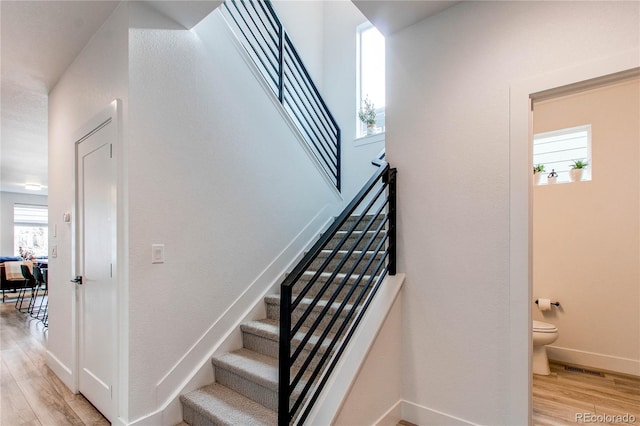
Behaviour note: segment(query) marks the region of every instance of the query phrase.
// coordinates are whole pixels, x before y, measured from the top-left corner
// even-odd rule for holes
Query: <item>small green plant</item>
[[[571,168],[574,169],[583,169],[587,167],[589,163],[587,162],[589,161],[575,160],[574,159],[574,164],[571,165]]]
[[[534,174],[539,173],[545,172],[545,167],[543,164],[539,164],[533,167],[533,172]]]
[[[368,126],[375,126],[376,122],[376,113],[374,104],[367,96],[364,100],[362,106],[359,111],[359,119]]]

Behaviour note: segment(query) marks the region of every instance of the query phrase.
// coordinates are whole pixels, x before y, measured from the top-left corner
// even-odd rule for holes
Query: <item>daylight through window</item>
[[[18,256],[21,255],[21,249],[23,255],[43,256],[47,256],[48,252],[48,206],[16,204],[14,206],[14,255]]]
[[[365,99],[369,99],[373,103],[376,114],[376,121],[375,125],[378,132],[384,131],[385,123],[385,38],[372,24],[367,22],[358,27],[357,33],[358,39],[358,77],[358,109],[363,107]],[[360,122],[360,136],[366,132],[366,125]]]
[[[535,134],[533,144],[533,162],[534,166],[543,165],[545,169],[544,175],[546,180],[546,176],[554,170],[557,174],[557,182],[570,182],[569,171],[575,161],[589,162],[585,170],[582,180],[591,180],[591,172],[592,168],[591,155],[591,125],[582,126]],[[541,183],[545,183],[544,179]]]

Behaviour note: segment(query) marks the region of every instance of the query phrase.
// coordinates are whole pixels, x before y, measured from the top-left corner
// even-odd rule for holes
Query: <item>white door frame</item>
[[[510,273],[510,305],[509,309],[511,353],[509,359],[511,424],[523,424],[525,419],[531,425],[532,391],[532,374],[531,365],[532,343],[530,334],[531,328],[532,286],[532,159],[532,128],[531,95],[536,93],[635,68],[640,67],[640,56],[636,50],[630,50],[611,57],[602,58],[572,67],[553,71],[547,74],[512,83],[510,87],[510,192],[510,235],[509,261]],[[528,388],[528,393],[524,397],[522,389],[525,384]],[[529,420],[522,418],[526,412]]]
[[[78,167],[78,145],[92,133],[110,119],[116,130],[116,137],[112,142],[113,156],[116,166],[115,180],[116,186],[113,208],[116,232],[113,236],[114,241],[113,248],[113,274],[116,305],[114,308],[112,328],[113,332],[112,341],[113,354],[111,354],[113,366],[112,378],[113,398],[113,412],[108,414],[112,417],[111,421],[115,424],[115,420],[119,417],[120,379],[120,317],[122,309],[119,305],[122,297],[120,285],[119,261],[121,257],[120,241],[121,227],[119,211],[120,191],[119,172],[117,168],[122,136],[122,101],[116,99],[90,119],[74,133],[74,153],[75,157],[74,168],[75,196],[73,236],[72,276],[78,275],[81,254],[79,248],[81,247],[78,216],[80,197],[78,191],[79,172]],[[81,313],[79,295],[76,287],[73,312],[75,326],[74,347],[75,345],[74,376],[74,391],[79,393],[80,361],[80,333]]]

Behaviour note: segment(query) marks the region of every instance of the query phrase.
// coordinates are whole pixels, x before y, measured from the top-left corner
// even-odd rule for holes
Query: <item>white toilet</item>
[[[552,324],[539,321],[533,320],[533,326],[532,330],[533,340],[533,345],[532,368],[534,374],[545,375],[549,375],[550,371],[548,359],[545,346],[554,342],[558,337],[558,328]]]

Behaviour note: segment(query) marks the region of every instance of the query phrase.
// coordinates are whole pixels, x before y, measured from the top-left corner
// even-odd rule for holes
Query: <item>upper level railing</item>
[[[329,228],[281,284],[279,359],[279,391],[278,425],[303,424],[350,340],[386,274],[396,275],[396,171],[382,160],[378,170]]]
[[[226,0],[222,9],[224,15],[267,83],[279,100],[304,139],[313,155],[339,192],[341,187],[340,140],[340,129],[321,96],[269,0]]]

